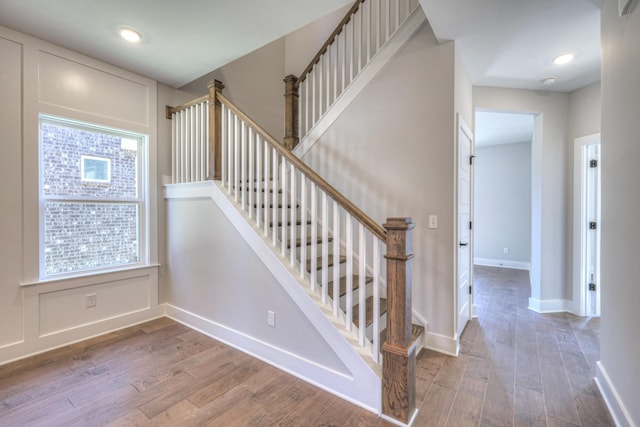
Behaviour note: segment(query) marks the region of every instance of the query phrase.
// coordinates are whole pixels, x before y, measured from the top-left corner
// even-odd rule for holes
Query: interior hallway
[[[459,358],[445,357],[433,352],[423,352],[418,363],[420,400],[426,395],[416,426],[565,426],[614,426],[613,422],[595,383],[596,362],[599,358],[599,318],[583,318],[564,313],[539,315],[527,308],[530,291],[528,271],[474,266],[475,300],[478,318],[470,322],[463,333]]]
[[[164,318],[122,330],[0,367],[0,426],[100,426],[104,425],[121,426],[392,426],[374,415],[173,321]],[[527,309],[528,277],[524,271],[475,267],[475,278],[478,319],[470,322],[463,335],[461,354],[457,359],[430,351],[422,351],[417,363],[417,389],[420,412],[414,426],[604,426],[613,425],[593,380],[598,353],[598,319],[585,319],[565,314],[539,315]]]

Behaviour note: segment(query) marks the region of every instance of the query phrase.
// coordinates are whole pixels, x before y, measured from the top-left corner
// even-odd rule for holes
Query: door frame
[[[459,318],[459,269],[458,261],[459,257],[459,240],[460,236],[459,223],[459,196],[460,176],[459,172],[460,164],[460,150],[461,134],[464,132],[470,141],[470,155],[473,159],[475,148],[474,137],[471,130],[459,113],[456,116],[457,124],[456,128],[455,161],[455,189],[454,210],[455,214],[454,253],[454,289],[455,294],[454,303],[455,331],[458,348],[460,343]],[[469,284],[473,290],[473,227],[469,231]],[[474,172],[473,162],[471,162],[470,168],[469,209],[469,219],[473,224],[473,194]],[[469,313],[469,319],[476,317],[473,295],[473,291],[469,295],[469,301],[468,305]]]
[[[587,235],[588,231],[587,204],[587,165],[588,161],[586,147],[592,145],[601,144],[601,134],[597,133],[574,139],[573,184],[573,312],[580,316],[588,315],[587,304],[588,300],[587,296],[589,279],[585,273],[587,266]],[[598,270],[596,284],[596,295],[597,307],[596,311],[599,316],[600,304],[601,284]],[[600,264],[600,240],[601,226],[596,224],[597,244],[596,253],[597,263]],[[600,210],[601,198],[600,200],[601,185],[598,185],[598,205],[597,210],[598,221],[601,221]],[[598,160],[600,169],[601,156],[601,151]]]

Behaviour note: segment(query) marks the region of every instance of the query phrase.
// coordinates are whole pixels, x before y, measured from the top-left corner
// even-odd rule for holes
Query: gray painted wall
[[[491,260],[497,264],[505,261],[504,266],[509,263],[530,264],[531,258],[531,141],[499,145],[476,147],[474,163],[475,182],[474,193],[474,259]],[[510,253],[504,254],[504,248],[508,248]]]
[[[638,257],[640,253],[640,222],[637,215],[640,210],[640,169],[638,165],[640,153],[638,112],[640,108],[640,8],[636,7],[631,16],[619,17],[616,0],[606,0],[602,9],[602,159],[602,254],[601,275],[602,279],[601,367],[608,375],[612,386],[618,394],[621,403],[626,407],[631,425],[640,425],[639,385],[640,381],[640,341],[639,337],[640,319],[640,281],[638,271]]]

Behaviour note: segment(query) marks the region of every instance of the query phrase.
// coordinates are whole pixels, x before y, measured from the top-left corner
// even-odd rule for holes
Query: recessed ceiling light
[[[128,28],[121,28],[119,32],[120,36],[125,40],[131,43],[139,43],[142,38],[141,34],[138,32],[132,29]]]
[[[554,64],[559,65],[564,65],[570,63],[574,58],[574,54],[572,53],[566,53],[556,56],[553,60]]]
[[[553,76],[551,77],[549,77],[542,80],[542,83],[547,86],[553,85],[557,81],[557,77]]]

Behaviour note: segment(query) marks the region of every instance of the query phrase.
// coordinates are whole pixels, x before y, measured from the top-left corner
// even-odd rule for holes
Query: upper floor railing
[[[285,78],[286,87],[285,92],[286,105],[285,110],[285,133],[284,144],[289,149],[293,149],[298,143],[318,122],[373,58],[419,5],[418,0],[357,0],[299,77],[291,75]]]

